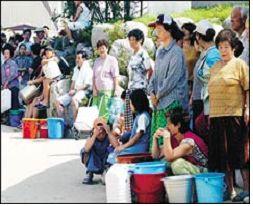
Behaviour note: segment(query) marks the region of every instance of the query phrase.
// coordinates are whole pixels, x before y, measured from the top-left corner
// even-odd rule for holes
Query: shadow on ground
[[[46,170],[41,173],[37,174],[26,179],[20,183],[5,190],[1,192],[1,202],[4,203],[105,203],[106,199],[105,186],[100,183],[100,176],[95,176],[95,184],[91,185],[84,185],[81,183],[84,175],[84,167],[81,165],[79,157],[78,159],[72,160],[62,164],[57,165]]]

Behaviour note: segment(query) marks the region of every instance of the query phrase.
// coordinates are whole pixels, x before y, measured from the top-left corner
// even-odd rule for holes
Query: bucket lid
[[[16,110],[10,110],[10,114],[13,115],[18,115],[24,111],[18,109]]]
[[[204,173],[196,174],[195,177],[196,179],[207,178],[212,178],[223,177],[226,175],[224,173],[220,173],[210,172],[206,172],[208,173]]]

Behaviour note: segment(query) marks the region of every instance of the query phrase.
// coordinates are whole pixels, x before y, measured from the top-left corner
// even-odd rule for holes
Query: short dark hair
[[[38,43],[34,43],[31,47],[31,50],[34,55],[40,55],[41,47],[42,46]]]
[[[188,22],[189,23],[184,23],[181,27],[181,29],[185,29],[191,33],[189,34],[193,34],[193,33],[196,28],[196,25],[194,23]]]
[[[187,118],[185,117],[189,117],[184,113],[183,114],[183,109],[181,108],[177,108],[173,109],[166,114],[167,122],[169,119],[171,123],[176,126],[176,125],[180,124],[179,131],[182,135],[183,134],[190,130],[189,126],[189,122]]]
[[[142,46],[144,42],[144,40],[145,40],[143,31],[139,29],[135,29],[131,30],[128,34],[128,39],[130,39],[130,37],[134,37],[137,41],[141,41]]]
[[[243,51],[244,49],[242,42],[240,41],[236,35],[236,33],[230,29],[225,29],[221,31],[220,31],[217,36],[215,42],[217,49],[218,47],[220,42],[222,42],[227,41],[235,51],[234,52],[235,57],[239,57]]]
[[[5,50],[9,50],[10,54],[10,57],[11,59],[14,55],[15,48],[11,45],[7,43],[3,48],[2,51],[3,53]]]
[[[200,34],[202,33],[197,32],[199,36],[202,40],[206,42],[210,42],[214,40],[215,34],[216,33],[214,29],[211,28],[207,29],[206,34],[207,35]]]
[[[49,27],[45,25],[42,27],[45,28],[49,30]]]
[[[21,43],[18,49],[22,48],[20,47],[25,47],[25,50],[27,48],[25,44],[22,43],[22,45]]]
[[[177,24],[173,19],[172,22],[170,25],[166,24],[160,24],[164,26],[165,30],[169,31],[171,34],[172,38],[176,40],[177,41],[183,39],[184,34],[179,28]]]
[[[23,35],[17,34],[15,36],[15,42],[18,41],[19,42],[21,42],[25,39],[21,36]]]
[[[149,101],[145,92],[141,89],[136,89],[138,90],[134,90],[130,95],[130,99],[132,103],[132,104],[137,112],[145,112],[143,111],[149,112]]]
[[[80,51],[77,51],[76,55],[77,55],[81,54],[83,59],[88,59],[88,55],[86,51],[82,50],[78,50]]]
[[[104,47],[109,48],[109,44],[107,40],[103,39],[99,40],[98,40],[97,44],[97,48],[101,47],[102,46],[106,46]]]
[[[6,34],[2,32],[1,33],[1,37],[2,37],[6,38]]]
[[[26,32],[29,32],[31,36],[31,29],[24,29],[23,32],[24,35]]]

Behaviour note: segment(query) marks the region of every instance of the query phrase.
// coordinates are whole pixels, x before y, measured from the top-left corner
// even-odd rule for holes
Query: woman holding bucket
[[[208,87],[210,98],[210,130],[208,146],[209,146],[209,161],[208,166],[211,171],[220,171],[226,173],[229,197],[227,197],[235,201],[242,201],[247,196],[249,196],[249,153],[248,149],[249,143],[249,139],[246,133],[249,122],[249,68],[245,62],[237,57],[242,53],[243,46],[232,30],[226,29],[220,32],[217,37],[215,43],[220,52],[222,60],[216,63],[212,69]],[[240,169],[242,174],[244,186],[244,192],[240,193],[237,197],[233,186],[233,171],[236,169]]]
[[[112,56],[108,55],[108,52],[109,44],[106,40],[102,39],[97,42],[97,49],[100,56],[100,57],[95,60],[93,68],[93,105],[97,105],[99,107],[101,100],[102,102],[101,107],[99,112],[99,116],[104,117],[107,121],[109,117],[108,107],[109,109],[109,102],[111,97],[114,96],[115,90],[119,89],[118,88],[118,81],[119,71],[118,62],[116,58]]]
[[[177,45],[176,41],[183,37],[183,33],[178,27],[177,23],[169,16],[162,14],[157,17],[157,21],[148,25],[154,27],[158,38],[162,46],[158,49],[156,57],[154,73],[153,73],[148,86],[148,91],[151,97],[151,99],[154,109],[152,116],[151,138],[158,128],[166,126],[166,113],[174,108],[182,108],[186,111],[188,111],[188,90],[187,79],[188,81],[186,65],[184,55],[182,49]],[[161,137],[159,140],[159,145],[163,145],[163,140]],[[151,139],[150,149],[152,148],[152,141]]]
[[[195,174],[203,172],[207,172],[207,160],[208,150],[207,146],[202,139],[190,131],[189,130],[188,121],[186,121],[181,109],[175,109],[167,113],[167,128],[159,128],[154,134],[152,150],[152,154],[154,158],[161,158],[165,157],[167,161],[171,162],[171,168],[174,175],[191,174]],[[158,139],[160,136],[163,137],[164,145],[161,149],[158,144]]]

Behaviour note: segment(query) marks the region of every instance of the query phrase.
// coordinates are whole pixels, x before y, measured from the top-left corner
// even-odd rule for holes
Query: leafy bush
[[[123,28],[122,24],[123,26],[123,21],[118,21],[114,23],[114,28],[110,30],[109,29],[107,30],[109,39],[109,43],[111,46],[113,42],[118,39],[122,39],[126,38],[126,34],[124,32]]]

